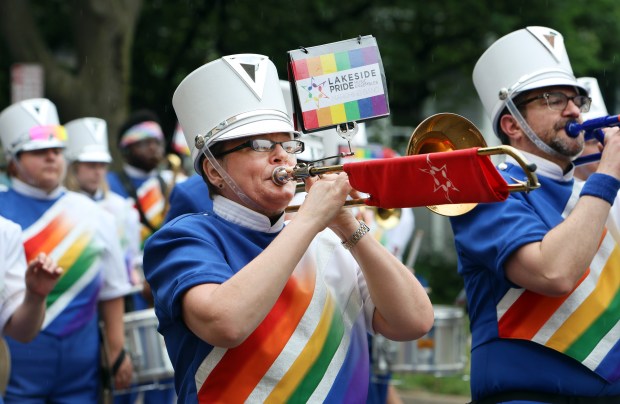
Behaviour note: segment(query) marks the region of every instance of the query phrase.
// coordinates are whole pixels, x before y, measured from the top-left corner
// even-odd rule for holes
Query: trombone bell
[[[474,147],[486,147],[486,143],[480,131],[467,119],[459,115],[451,113],[439,113],[426,118],[413,132],[409,141],[406,153],[408,155],[412,155],[451,151],[464,149]],[[427,206],[427,208],[435,213],[445,216],[456,216],[461,215],[470,211],[476,207],[478,203],[466,203],[462,204],[452,204],[432,206]]]

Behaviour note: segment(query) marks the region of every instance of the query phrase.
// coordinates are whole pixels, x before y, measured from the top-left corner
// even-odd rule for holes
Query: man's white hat
[[[473,71],[473,82],[484,107],[496,131],[499,116],[506,105],[506,96],[513,98],[520,92],[548,86],[573,86],[585,95],[587,91],[575,78],[565,47],[563,37],[559,32],[547,27],[532,26],[511,33],[499,39],[490,46],[477,61]]]
[[[13,104],[3,110],[0,114],[0,140],[8,160],[14,157],[19,151],[31,151],[50,148],[65,148],[66,132],[60,124],[56,107],[50,100],[43,98],[35,98],[21,101]]]
[[[195,170],[200,173],[199,156],[203,147],[209,147],[215,142],[261,134],[283,132],[298,136],[288,115],[276,68],[267,56],[252,54],[239,54],[224,57],[208,63],[191,72],[179,85],[175,91],[172,102],[178,119],[190,148]]]
[[[585,87],[592,101],[589,111],[586,113],[582,113],[583,120],[587,120],[600,117],[609,116],[597,79],[593,77],[581,77],[577,79],[580,84]]]
[[[68,137],[66,153],[67,159],[72,162],[93,162],[110,163],[112,158],[109,152],[108,141],[107,124],[105,120],[93,117],[86,117],[70,121],[64,125],[67,131]]]

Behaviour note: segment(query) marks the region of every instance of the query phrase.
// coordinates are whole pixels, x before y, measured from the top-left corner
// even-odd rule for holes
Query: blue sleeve
[[[509,256],[522,246],[526,244],[542,240],[550,229],[549,225],[537,213],[534,206],[520,195],[516,196],[511,194],[505,202],[479,204],[470,213],[450,218],[455,238],[455,246],[461,263],[459,270],[467,271],[468,267],[478,270],[483,267],[495,273],[497,277],[504,279],[504,265]]]
[[[185,292],[196,285],[208,283],[222,283],[232,276],[232,271],[225,258],[223,250],[216,244],[215,238],[208,236],[209,229],[201,226],[198,221],[192,219],[195,215],[186,215],[165,225],[148,239],[145,245],[143,266],[145,276],[151,287],[154,295],[156,310],[161,321],[164,317],[171,321],[181,315],[181,298]]]
[[[171,192],[169,202],[169,209],[165,218],[165,223],[183,214],[190,213],[195,213],[212,210],[212,201],[209,195],[207,187],[199,176],[196,175],[191,177],[187,180],[175,186]]]

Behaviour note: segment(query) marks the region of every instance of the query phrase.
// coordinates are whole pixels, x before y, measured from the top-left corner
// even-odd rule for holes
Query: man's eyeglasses
[[[246,148],[250,148],[255,151],[260,152],[268,152],[274,150],[276,145],[280,144],[286,153],[293,154],[298,154],[304,152],[304,143],[299,140],[290,140],[282,142],[277,142],[266,139],[254,139],[243,143],[229,150],[223,151],[214,156],[218,158],[233,152]]]
[[[518,104],[522,106],[533,101],[541,99],[545,100],[549,109],[556,111],[563,111],[566,107],[570,99],[580,110],[580,112],[588,112],[592,101],[590,97],[582,95],[568,96],[561,92],[549,92],[551,93],[546,93],[524,100]]]

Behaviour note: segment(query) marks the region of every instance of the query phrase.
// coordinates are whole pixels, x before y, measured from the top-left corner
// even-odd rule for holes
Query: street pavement
[[[436,394],[422,391],[417,391],[397,390],[402,400],[403,404],[465,404],[471,401],[471,397]]]

